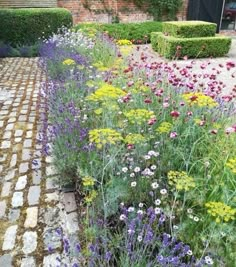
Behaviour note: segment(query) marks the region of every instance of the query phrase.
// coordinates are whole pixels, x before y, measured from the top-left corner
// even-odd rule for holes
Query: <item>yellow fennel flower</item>
[[[213,202],[208,202],[204,205],[207,207],[207,211],[210,215],[214,217],[216,222],[218,223],[223,222],[227,222],[231,220],[235,220],[236,209],[233,208],[227,205],[222,202],[217,202],[211,201]]]
[[[117,44],[117,45],[121,46],[128,45],[132,45],[132,42],[129,40],[125,39],[121,39],[116,42]]]
[[[111,100],[115,100],[121,97],[127,95],[125,94],[127,93],[120,89],[108,84],[103,84],[102,86],[93,93],[87,97],[87,100],[92,101],[102,101]]]
[[[204,93],[198,92],[194,92],[192,93],[186,93],[182,95],[182,96],[186,103],[190,105],[191,106],[204,107],[213,108],[219,105],[218,104],[212,97],[202,94]]]
[[[118,142],[122,141],[123,139],[120,133],[114,130],[109,128],[104,128],[106,129],[98,129],[90,130],[89,133],[89,138],[90,142],[95,143],[98,149],[102,148],[104,145],[109,144],[115,144]]]
[[[94,190],[92,190],[85,198],[85,202],[87,203],[91,203],[96,197],[97,196],[97,192]]]
[[[69,65],[67,66],[74,65],[76,64],[74,60],[69,58],[67,59],[66,59],[61,63],[64,65]]]
[[[144,109],[135,109],[125,112],[124,113],[125,117],[127,117],[127,118],[131,123],[136,124],[134,123],[141,124],[146,123],[148,120],[155,117],[153,111],[151,111]]]
[[[129,134],[125,137],[124,141],[125,143],[130,144],[137,144],[142,143],[146,140],[145,139],[141,134]]]
[[[172,126],[172,124],[167,122],[162,122],[158,128],[156,130],[157,132],[162,134],[163,133],[167,133],[171,132]]]
[[[190,189],[195,187],[195,184],[194,179],[185,172],[184,171],[178,172],[180,171],[169,171],[167,175],[168,177],[168,181],[169,185],[173,186],[179,191],[183,190],[185,191],[189,191]]]
[[[229,168],[230,168],[231,171],[236,174],[236,157],[234,158],[229,159],[225,165]]]
[[[82,182],[83,186],[87,187],[88,186],[93,186],[95,184],[95,180],[91,177],[89,176],[84,177],[82,178]]]

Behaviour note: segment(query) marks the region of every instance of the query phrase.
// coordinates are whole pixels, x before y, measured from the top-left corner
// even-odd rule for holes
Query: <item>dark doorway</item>
[[[200,20],[205,21],[212,22],[217,24],[217,32],[219,32],[221,21],[222,12],[224,1],[225,0],[189,0],[188,10],[187,19],[190,20]]]

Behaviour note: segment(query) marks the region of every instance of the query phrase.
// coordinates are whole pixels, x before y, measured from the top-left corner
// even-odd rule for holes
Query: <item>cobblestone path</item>
[[[76,207],[73,193],[63,194],[59,192],[53,182],[54,170],[50,164],[52,160],[50,157],[44,158],[40,151],[41,147],[37,142],[40,126],[39,116],[40,108],[38,108],[39,100],[39,91],[41,82],[45,81],[46,77],[39,67],[37,58],[9,58],[0,60],[0,267],[21,266],[21,267],[48,266],[54,267],[59,266],[65,266],[61,262],[66,260],[62,253],[62,237],[61,233],[66,231],[70,234],[75,233],[78,229],[78,225]],[[65,205],[62,205],[62,199]]]

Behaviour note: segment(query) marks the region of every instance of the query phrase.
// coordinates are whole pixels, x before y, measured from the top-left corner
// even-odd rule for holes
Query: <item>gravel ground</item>
[[[137,51],[137,46],[134,48],[132,56],[134,62],[135,61],[140,62],[141,55],[145,55],[147,58],[146,63],[159,62],[161,61],[168,62],[172,65],[174,61],[181,69],[191,64],[193,66],[190,72],[198,74],[208,73],[213,71],[213,73],[215,68],[221,72],[217,74],[217,80],[222,81],[225,85],[222,91],[223,94],[231,94],[233,89],[235,92],[236,85],[236,67],[229,70],[228,71],[226,67],[226,63],[230,61],[234,62],[236,66],[236,39],[232,39],[232,43],[231,48],[228,54],[224,57],[217,58],[211,59],[199,59],[177,60],[173,61],[165,59],[159,56],[151,47],[151,45],[139,45],[139,51]],[[204,69],[201,68],[203,64],[209,65]],[[223,67],[218,66],[223,64]]]

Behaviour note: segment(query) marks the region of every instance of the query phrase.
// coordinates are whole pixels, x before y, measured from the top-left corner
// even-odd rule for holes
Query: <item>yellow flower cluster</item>
[[[136,124],[134,123],[141,124],[146,122],[150,119],[155,117],[153,111],[151,111],[144,109],[134,109],[127,112],[124,112],[125,117],[127,117],[127,118],[131,123]]]
[[[88,187],[89,186],[93,186],[95,184],[95,180],[91,177],[89,176],[84,177],[82,178],[82,182],[83,186]]]
[[[69,65],[67,66],[74,65],[76,64],[74,60],[69,58],[67,59],[66,59],[61,63],[64,65]]]
[[[102,71],[107,71],[110,69],[108,67],[104,66],[104,64],[100,61],[98,62],[93,64],[93,66],[97,68],[98,70],[104,72]]]
[[[194,92],[192,93],[186,93],[182,95],[182,96],[186,103],[190,105],[191,106],[195,105],[196,106],[201,107],[205,107],[212,108],[218,106],[218,103],[213,99],[209,96],[202,94],[204,93],[198,92]]]
[[[89,193],[85,198],[85,202],[87,203],[91,203],[96,197],[98,193],[94,190],[90,191]]]
[[[158,133],[168,133],[170,132],[172,128],[172,124],[167,122],[162,122],[158,128],[156,129]]]
[[[211,216],[215,217],[215,220],[217,223],[224,222],[222,221],[227,222],[230,220],[234,220],[235,219],[236,209],[233,208],[221,202],[208,202],[204,205],[207,207],[208,211],[208,212]]]
[[[92,94],[87,97],[87,100],[94,101],[102,101],[111,100],[115,100],[121,97],[127,95],[125,94],[127,93],[120,89],[108,84],[104,84]]]
[[[182,171],[181,172],[177,171],[169,171],[167,177],[168,175],[168,182],[171,186],[175,186],[176,189],[181,191],[182,190],[189,191],[190,189],[195,187],[195,183],[193,178],[190,176],[188,176],[186,172]]]
[[[94,112],[97,115],[101,115],[104,111],[104,113],[108,111],[114,114],[114,115],[118,113],[117,112],[121,111],[120,110],[119,107],[116,103],[112,102],[113,103],[109,102],[103,102],[102,104],[102,108],[95,109]]]
[[[236,174],[236,157],[234,158],[232,158],[227,161],[226,166],[231,169],[232,172]]]
[[[114,130],[109,128],[104,128],[106,129],[98,129],[90,130],[89,133],[89,138],[90,142],[95,143],[97,147],[97,148],[101,149],[104,145],[109,144],[115,144],[118,142],[123,140],[123,139],[120,133]]]
[[[141,134],[129,134],[125,137],[124,141],[125,143],[130,144],[137,144],[142,143],[146,140],[145,139]]]
[[[121,46],[128,45],[132,45],[132,42],[130,40],[124,39],[120,39],[122,40],[118,40],[117,43],[116,41],[117,45]]]

